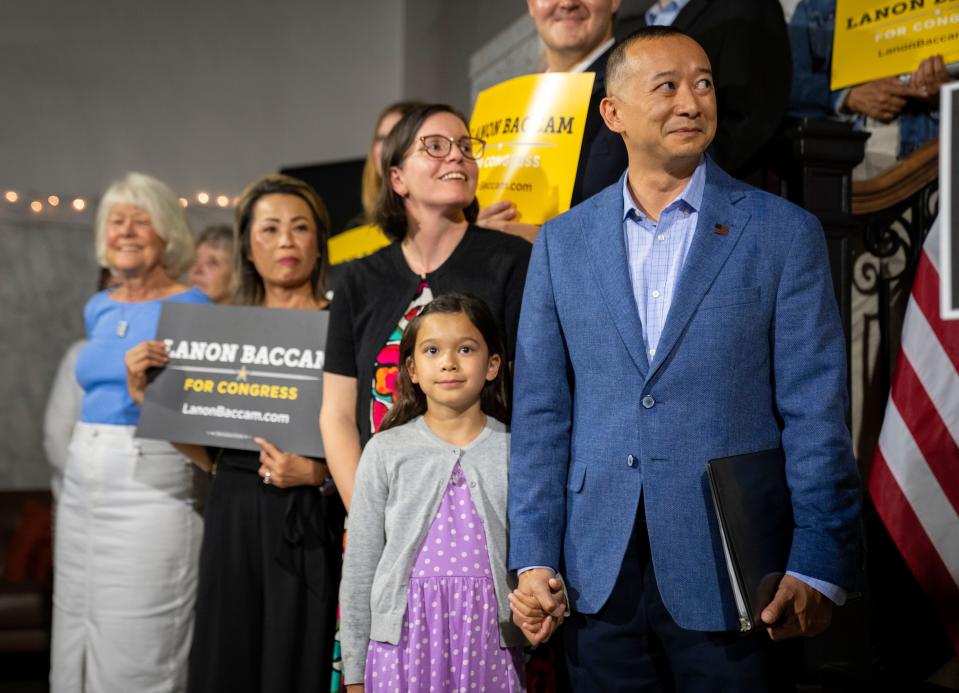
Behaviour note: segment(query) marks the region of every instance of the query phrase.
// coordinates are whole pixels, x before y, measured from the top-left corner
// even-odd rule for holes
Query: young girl
[[[432,301],[407,327],[400,343],[399,371],[395,402],[380,431],[364,448],[356,479],[340,597],[344,678],[348,692],[401,691],[523,691],[523,635],[511,622],[507,576],[507,475],[509,435],[503,422],[509,419],[503,344],[491,312],[481,300],[461,294],[446,294]]]

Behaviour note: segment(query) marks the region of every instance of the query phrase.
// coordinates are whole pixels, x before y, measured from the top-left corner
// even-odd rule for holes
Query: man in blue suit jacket
[[[510,477],[510,568],[520,573],[513,616],[535,642],[547,638],[563,616],[549,582],[555,568],[563,570],[573,613],[562,629],[575,690],[776,690],[789,688],[774,640],[818,633],[829,624],[831,607],[857,586],[860,562],[859,481],[847,431],[844,344],[820,223],[803,209],[732,179],[704,155],[716,130],[716,101],[708,59],[699,44],[671,27],[648,27],[616,48],[607,66],[607,96],[601,107],[606,125],[623,137],[630,158],[625,178],[541,228],[529,267],[518,336]],[[741,638],[734,631],[739,625],[704,471],[707,460],[782,446],[796,525],[786,574],[762,617],[768,628]]]

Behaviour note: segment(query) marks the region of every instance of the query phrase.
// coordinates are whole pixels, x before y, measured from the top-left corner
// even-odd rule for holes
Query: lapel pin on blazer
[[[724,224],[716,224],[713,229],[714,233],[720,236],[727,236],[729,232],[728,226]]]

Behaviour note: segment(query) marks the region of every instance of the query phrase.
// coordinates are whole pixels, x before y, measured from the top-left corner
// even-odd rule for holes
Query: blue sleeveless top
[[[211,302],[199,289],[192,288],[187,291],[158,300],[128,303],[112,300],[108,291],[97,292],[85,305],[84,314],[88,343],[80,350],[76,371],[77,381],[84,391],[80,420],[86,423],[100,424],[137,425],[140,410],[130,397],[127,389],[124,359],[126,352],[143,341],[155,338],[162,304],[166,301],[195,304],[206,304]]]

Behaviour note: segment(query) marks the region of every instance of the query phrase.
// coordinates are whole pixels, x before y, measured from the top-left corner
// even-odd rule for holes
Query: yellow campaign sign
[[[390,240],[377,225],[362,225],[344,231],[331,237],[328,241],[328,253],[329,265],[334,266],[349,261],[361,258],[373,253],[383,247],[390,244]]]
[[[831,88],[834,90],[887,77],[915,72],[922,60],[941,53],[946,64],[959,61],[959,0],[837,0],[832,61]]]
[[[478,200],[481,207],[503,200],[513,201],[519,214],[517,221],[534,224],[541,224],[569,208],[574,185],[588,107],[595,75],[591,73],[548,73],[514,78],[480,92],[470,122],[471,135],[486,140],[485,154],[479,161]]]

